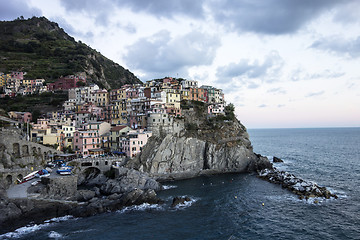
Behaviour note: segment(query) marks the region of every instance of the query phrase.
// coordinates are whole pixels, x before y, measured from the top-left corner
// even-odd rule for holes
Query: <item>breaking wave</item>
[[[0,240],[4,239],[15,238],[15,239],[18,238],[23,237],[23,236],[34,232],[45,228],[50,226],[54,224],[55,223],[57,223],[65,221],[72,219],[76,219],[72,216],[68,215],[66,216],[55,218],[53,218],[49,220],[44,221],[44,223],[42,224],[36,224],[28,225],[24,227],[19,228],[12,232],[9,232],[2,235],[0,235]],[[51,232],[50,232],[49,236],[50,238],[50,234],[53,233],[53,237],[56,232]]]
[[[163,185],[163,190],[165,190],[177,188],[177,186],[171,185]]]
[[[125,213],[135,211],[155,210],[162,210],[164,209],[163,206],[162,206],[158,204],[154,204],[144,203],[140,205],[137,205],[126,207],[122,209],[117,211],[119,213]]]

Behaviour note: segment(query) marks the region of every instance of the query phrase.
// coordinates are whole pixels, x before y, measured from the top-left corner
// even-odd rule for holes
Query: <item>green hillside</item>
[[[0,21],[0,71],[6,73],[12,71],[23,71],[28,73],[24,76],[27,79],[44,78],[47,82],[53,82],[61,76],[69,75],[79,72],[85,72],[90,81],[98,84],[103,87],[110,88],[117,88],[128,83],[139,83],[141,82],[133,73],[110,60],[85,44],[80,42],[76,42],[73,37],[69,36],[57,23],[51,22],[44,17],[35,17],[25,20],[19,19],[12,21]]]

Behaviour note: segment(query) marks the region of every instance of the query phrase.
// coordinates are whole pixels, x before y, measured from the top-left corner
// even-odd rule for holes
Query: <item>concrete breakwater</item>
[[[323,198],[328,199],[333,198],[338,199],[337,195],[332,193],[325,187],[320,187],[315,183],[310,181],[306,181],[297,177],[294,175],[284,171],[280,171],[275,168],[271,169],[264,169],[260,171],[258,176],[262,179],[266,180],[272,183],[280,184],[284,188],[289,190],[295,194],[298,195],[299,199],[319,198]]]

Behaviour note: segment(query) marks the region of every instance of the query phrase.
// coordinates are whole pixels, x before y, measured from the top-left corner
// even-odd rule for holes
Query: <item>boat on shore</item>
[[[23,178],[20,182],[19,180],[19,184],[25,183],[26,182],[34,178],[35,178],[35,177],[38,172],[39,171],[35,171],[29,174],[24,177]]]
[[[72,167],[68,166],[63,166],[59,168],[56,172],[57,173],[61,175],[71,175]]]

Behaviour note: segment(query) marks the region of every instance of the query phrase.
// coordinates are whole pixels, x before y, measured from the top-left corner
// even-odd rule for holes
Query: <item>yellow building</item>
[[[181,100],[188,100],[192,99],[190,97],[190,90],[188,89],[182,89],[181,92]]]
[[[31,86],[32,84],[32,80],[28,80],[24,79],[22,81],[22,85],[25,86]]]
[[[172,105],[176,108],[180,108],[181,95],[178,90],[174,89],[164,89],[163,91],[167,92],[166,93],[166,103]]]
[[[120,125],[121,124],[126,124],[128,123],[127,112],[127,101],[126,99],[123,99],[114,101],[113,102],[111,106],[111,114],[112,124]]]
[[[0,87],[4,87],[6,85],[7,75],[6,74],[0,73]]]
[[[74,136],[75,128],[76,127],[72,126],[63,125],[62,128],[62,132],[64,135],[64,146],[67,147],[71,147],[71,149],[75,149],[73,147],[73,140]]]
[[[97,90],[96,92],[95,90],[96,102],[96,106],[103,107],[108,105],[109,103],[109,92],[108,94],[107,90]]]
[[[43,143],[41,144],[48,145],[58,145],[57,150],[62,150],[62,147],[64,147],[64,141],[63,143],[64,137],[64,136],[61,129],[48,128],[47,130],[46,128],[46,133],[47,134],[43,135]]]

